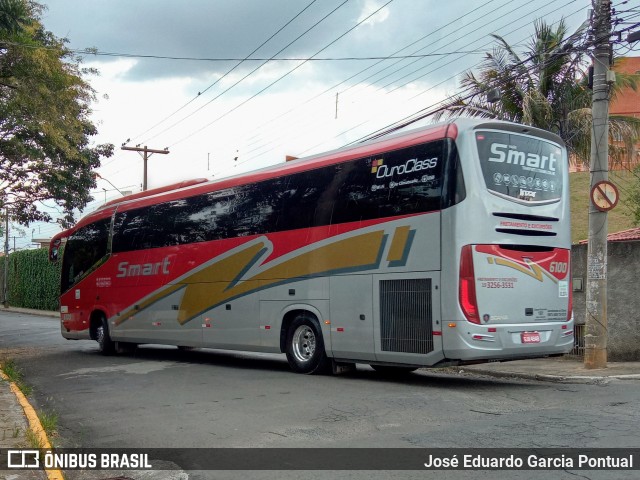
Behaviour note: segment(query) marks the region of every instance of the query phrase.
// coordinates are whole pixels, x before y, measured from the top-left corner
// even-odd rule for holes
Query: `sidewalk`
[[[11,390],[8,382],[0,377],[0,451],[4,455],[8,449],[25,448],[32,448],[26,434],[30,428],[24,412],[15,395]],[[36,480],[42,480],[47,478],[45,471],[29,471],[21,470],[7,471],[0,470],[0,478],[13,479]]]
[[[497,362],[461,367],[450,367],[455,371],[462,374],[476,374],[506,378],[514,378],[565,383],[599,384],[606,383],[613,379],[624,380],[640,380],[640,362],[609,362],[607,368],[601,369],[586,369],[581,360],[570,357],[556,357],[552,358],[546,358],[505,362]]]

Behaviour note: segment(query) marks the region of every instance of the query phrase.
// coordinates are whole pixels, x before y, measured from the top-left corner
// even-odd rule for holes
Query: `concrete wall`
[[[607,313],[608,325],[608,361],[640,361],[640,281],[638,277],[640,273],[640,241],[630,241],[628,242],[609,242],[607,247],[608,253],[608,277],[607,281],[608,293]],[[587,245],[573,245],[572,250],[572,276],[574,280],[573,305],[575,320],[577,324],[586,324]],[[583,286],[582,291],[576,291],[576,279],[582,279]]]

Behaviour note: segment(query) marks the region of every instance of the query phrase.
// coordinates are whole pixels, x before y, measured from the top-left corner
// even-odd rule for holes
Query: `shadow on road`
[[[291,371],[283,354],[270,354],[208,349],[198,349],[183,351],[171,346],[157,345],[145,345],[135,349],[133,353],[121,354],[107,357],[100,355],[97,349],[91,348],[67,353],[67,360],[80,365],[97,367],[101,364],[125,363],[134,360],[154,362],[172,362],[184,365],[202,365],[228,370],[255,371],[269,372],[295,376],[296,374]],[[525,380],[486,377],[460,374],[444,368],[423,368],[414,372],[393,377],[382,375],[365,364],[358,364],[357,371],[341,375],[299,376],[314,381],[319,378],[340,381],[372,381],[409,386],[446,389],[451,388],[477,390],[478,388],[509,387],[517,389],[523,388],[546,387],[543,383]],[[83,358],[72,359],[76,355]]]

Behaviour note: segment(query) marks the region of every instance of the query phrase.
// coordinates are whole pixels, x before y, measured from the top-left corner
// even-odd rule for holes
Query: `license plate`
[[[537,332],[522,332],[521,335],[521,340],[523,344],[538,343],[540,343],[541,339],[540,338],[540,334]]]

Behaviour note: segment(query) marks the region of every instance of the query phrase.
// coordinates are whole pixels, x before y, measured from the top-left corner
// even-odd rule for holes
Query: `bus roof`
[[[151,205],[162,202],[185,198],[212,191],[220,190],[250,183],[258,182],[284,175],[311,170],[327,165],[344,162],[369,155],[386,152],[434,140],[445,138],[456,139],[458,130],[455,123],[446,123],[414,130],[378,139],[362,144],[346,147],[323,153],[290,161],[250,172],[204,183],[200,183],[185,187],[161,192],[134,199],[123,198],[116,204],[119,212]]]
[[[401,132],[379,138],[363,143],[345,147],[307,157],[301,158],[250,172],[212,181],[202,178],[184,181],[127,196],[107,203],[99,209],[82,218],[75,226],[53,237],[52,241],[69,236],[80,227],[101,219],[109,217],[116,211],[125,211],[164,202],[193,196],[212,191],[220,190],[250,183],[258,182],[279,176],[311,170],[327,165],[334,164],[407,147],[434,140],[448,138],[456,140],[459,128],[511,126],[512,129],[516,124],[496,120],[459,118],[452,121]],[[537,133],[553,137],[552,140],[561,141],[556,135],[531,127],[519,126]]]

